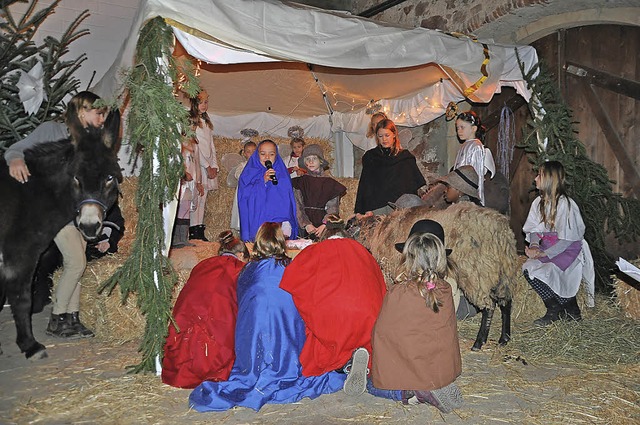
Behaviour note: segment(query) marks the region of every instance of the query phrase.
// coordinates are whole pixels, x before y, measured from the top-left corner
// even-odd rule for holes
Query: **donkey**
[[[46,348],[33,337],[31,319],[32,297],[31,285],[39,256],[63,227],[73,221],[83,236],[90,240],[99,237],[105,212],[116,201],[122,176],[116,154],[120,123],[120,111],[114,110],[109,115],[102,129],[83,128],[76,116],[69,124],[70,139],[45,143],[25,152],[25,159],[31,174],[28,182],[21,184],[10,176],[7,164],[0,158],[0,311],[6,298],[9,302],[17,331],[17,344],[28,359],[39,359],[47,357]]]

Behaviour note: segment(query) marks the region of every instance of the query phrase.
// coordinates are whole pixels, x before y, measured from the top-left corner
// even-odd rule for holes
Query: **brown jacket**
[[[430,309],[415,284],[396,284],[391,287],[384,299],[381,310],[373,330],[372,341],[372,365],[371,376],[375,388],[394,390],[432,390],[442,388],[453,382],[461,372],[461,358],[451,288],[445,281],[438,281],[435,291],[437,298],[442,304],[438,313]]]

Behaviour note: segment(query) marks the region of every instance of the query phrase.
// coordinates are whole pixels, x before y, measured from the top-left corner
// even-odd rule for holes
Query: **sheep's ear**
[[[119,150],[120,140],[120,111],[116,108],[112,109],[107,117],[103,127],[102,140],[105,145],[109,148],[115,151]]]

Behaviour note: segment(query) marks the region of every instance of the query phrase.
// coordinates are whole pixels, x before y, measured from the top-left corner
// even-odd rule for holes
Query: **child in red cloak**
[[[386,291],[386,285],[380,268],[374,257],[358,242],[347,237],[343,230],[345,223],[336,216],[329,216],[323,240],[302,250],[285,270],[280,287],[291,294],[295,304],[306,325],[306,340],[300,355],[303,376],[316,376],[326,372],[342,368],[349,362],[355,350],[361,347],[371,350],[371,334]],[[365,379],[359,392],[363,393],[367,378],[364,374]],[[349,383],[348,377],[345,392]]]
[[[230,372],[235,360],[234,346],[237,309],[236,285],[238,276],[249,256],[247,248],[243,242],[233,235],[231,231],[224,231],[219,236],[219,255],[202,261],[194,267],[187,282],[181,291],[175,304],[173,311],[175,322],[169,325],[169,332],[164,349],[164,356],[162,364],[162,381],[166,384],[181,388],[194,388],[205,380],[220,381],[228,379]]]

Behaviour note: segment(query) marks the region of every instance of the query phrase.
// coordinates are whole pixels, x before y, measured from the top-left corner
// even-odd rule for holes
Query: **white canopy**
[[[366,110],[371,101],[378,104],[400,126],[418,126],[441,116],[450,102],[458,103],[466,98],[474,102],[487,102],[504,86],[513,86],[527,101],[531,98],[516,58],[516,48],[527,72],[538,62],[534,47],[498,45],[422,28],[403,28],[345,14],[325,11],[293,3],[266,0],[142,0],[131,31],[113,65],[93,90],[101,96],[112,97],[119,84],[119,69],[131,66],[140,29],[150,19],[161,15],[173,28],[178,43],[174,55],[201,60],[201,86],[210,93],[210,111],[217,135],[240,138],[240,129],[253,128],[262,133],[286,137],[289,126],[298,125],[304,128],[306,136],[330,138],[332,132],[343,131],[356,146],[366,149],[373,143],[364,137],[369,119]]]

